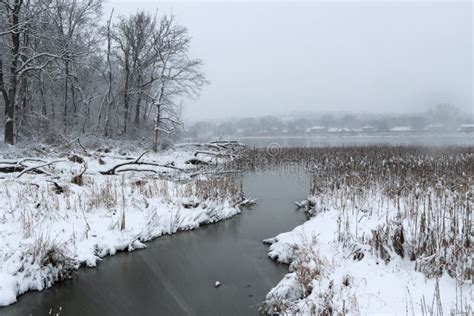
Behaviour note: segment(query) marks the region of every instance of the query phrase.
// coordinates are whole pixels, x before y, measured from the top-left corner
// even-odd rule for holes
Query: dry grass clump
[[[132,183],[132,192],[138,192],[141,197],[150,198],[158,197],[170,202],[177,198],[195,198],[199,200],[226,201],[226,200],[230,201],[239,195],[242,190],[241,186],[235,178],[236,177],[226,176],[214,176],[203,179],[195,179],[181,183],[157,179],[139,180]]]
[[[140,179],[132,182],[131,188],[134,193],[138,193],[138,195],[148,199],[156,197],[159,197],[165,200],[170,201],[171,199],[172,189],[170,186],[170,182],[165,180],[161,180],[153,179],[144,180]]]
[[[102,207],[109,209],[116,207],[118,199],[118,194],[117,181],[112,180],[108,180],[103,183],[98,183],[100,184],[93,183],[90,194],[88,194],[87,203],[88,208],[92,209],[96,209]]]
[[[306,297],[310,295],[313,289],[313,281],[317,280],[321,277],[324,267],[328,264],[322,261],[324,260],[313,250],[315,249],[314,245],[310,246],[307,245],[302,247],[297,247],[294,250],[295,257],[296,259],[291,263],[290,268],[291,271],[295,272],[296,277],[303,290],[303,297]]]
[[[40,234],[35,237],[34,242],[25,249],[20,259],[20,263],[17,265],[18,271],[15,273],[29,278],[32,275],[37,275],[41,277],[35,279],[33,287],[37,290],[42,290],[50,287],[57,281],[70,278],[72,274],[77,268],[77,262],[68,255],[66,249],[62,244],[45,234]]]
[[[186,183],[185,191],[187,195],[195,196],[203,200],[216,200],[218,201],[231,200],[238,196],[242,191],[241,184],[239,185],[234,177],[230,176],[217,176],[202,180],[194,180],[190,182]]]
[[[211,202],[223,203],[228,202],[235,204],[242,201],[243,198],[241,185],[235,177],[225,175],[223,176],[212,176],[201,179],[194,179],[184,182],[175,182],[167,180],[153,178],[137,179],[132,178],[124,182],[119,179],[113,179],[97,184],[93,184],[90,194],[86,195],[88,209],[94,209],[102,207],[111,210],[116,209],[120,204],[124,194],[126,195],[126,205],[143,205],[147,208],[151,199],[157,198],[162,200],[163,202],[173,204],[182,202],[183,206],[187,208],[194,208],[203,203],[207,205]]]
[[[314,238],[311,242],[306,242],[298,246],[295,245],[293,251],[294,260],[290,263],[290,271],[292,272],[285,277],[293,281],[288,284],[280,284],[271,291],[260,307],[260,312],[265,314],[292,315],[316,315],[321,316],[359,314],[354,312],[358,310],[358,304],[356,299],[352,295],[351,291],[345,291],[341,288],[347,288],[352,285],[352,276],[347,274],[340,280],[335,280],[330,278],[332,265],[327,259],[319,254],[317,244],[317,239]]]
[[[62,245],[47,235],[42,234],[36,238],[29,250],[30,256],[31,254],[32,261],[37,263],[41,266],[46,266],[50,265],[54,267],[57,266],[70,267],[74,266],[74,262],[66,253]],[[62,269],[64,274],[73,270],[71,269],[66,269]]]

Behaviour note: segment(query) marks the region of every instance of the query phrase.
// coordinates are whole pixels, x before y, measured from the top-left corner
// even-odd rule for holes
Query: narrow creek
[[[147,249],[106,258],[95,269],[81,269],[72,280],[65,281],[43,292],[30,292],[20,296],[16,304],[0,309],[0,315],[48,315],[51,309],[54,316],[58,311],[62,315],[245,315],[258,314],[258,307],[267,293],[287,272],[287,266],[275,263],[266,256],[267,246],[262,244],[262,240],[290,230],[304,221],[305,217],[302,211],[296,211],[293,202],[307,197],[309,185],[307,176],[303,173],[288,174],[275,171],[260,173],[249,173],[243,176],[245,192],[259,201],[252,209],[244,209],[242,213],[228,220],[202,227],[196,230],[159,238],[147,244]],[[217,280],[221,282],[221,286],[215,289],[214,284]]]

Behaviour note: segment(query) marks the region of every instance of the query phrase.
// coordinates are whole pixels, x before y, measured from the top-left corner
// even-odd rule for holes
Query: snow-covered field
[[[270,164],[286,160],[293,162],[297,154],[300,163],[308,162],[307,167],[313,169],[312,193],[308,199],[296,204],[307,212],[311,219],[289,232],[263,241],[270,245],[268,255],[273,259],[289,265],[289,272],[267,295],[261,310],[268,313],[329,315],[335,314],[446,315],[473,315],[473,270],[472,245],[474,233],[472,225],[473,189],[473,152],[468,148],[427,149],[413,147],[403,148],[367,148],[313,149],[284,149],[277,153],[264,154],[258,158]]]
[[[144,152],[102,149],[92,150],[75,147],[74,154],[70,148],[53,148],[38,146],[32,149],[4,148],[0,166],[4,171],[0,176],[0,280],[0,307],[16,302],[18,296],[30,290],[44,290],[60,280],[68,277],[81,266],[95,267],[103,256],[113,255],[118,251],[129,251],[145,248],[145,242],[165,234],[170,234],[226,219],[239,213],[241,203],[245,201],[238,184],[229,176],[204,177],[198,166],[209,163],[222,162],[225,158],[217,158],[211,154],[201,154],[196,161],[194,146],[183,146],[178,150],[169,150],[158,154],[146,153],[139,161],[147,164],[129,164],[118,168],[111,174],[104,174],[116,165],[135,161]],[[215,149],[212,145],[208,150],[212,153]]]

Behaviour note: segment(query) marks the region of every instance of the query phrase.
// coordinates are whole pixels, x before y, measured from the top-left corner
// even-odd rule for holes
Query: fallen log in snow
[[[0,173],[14,173],[19,172],[16,178],[19,178],[26,173],[30,172],[38,174],[43,174],[52,175],[41,168],[43,168],[52,165],[59,162],[63,162],[66,160],[60,159],[62,160],[47,161],[43,159],[35,158],[23,158],[16,161],[4,161],[0,162]],[[27,161],[43,162],[38,165],[29,165],[25,163]]]
[[[186,170],[175,166],[174,165],[173,163],[164,164],[160,164],[155,162],[148,162],[140,161],[140,159],[148,152],[144,152],[137,158],[133,161],[123,162],[125,163],[120,163],[105,171],[100,171],[100,174],[105,175],[114,175],[118,172],[124,172],[125,170],[130,171],[142,171],[139,169],[131,169],[117,170],[120,168],[126,166],[134,165],[153,166],[163,168],[167,168],[177,170],[182,172],[186,172]]]
[[[17,178],[19,178],[24,174],[32,171],[39,170],[43,173],[50,175],[50,174],[39,168],[43,168],[59,162],[63,162],[66,160],[55,160],[53,161],[47,162],[43,164],[39,165],[33,166],[28,167],[21,171]]]

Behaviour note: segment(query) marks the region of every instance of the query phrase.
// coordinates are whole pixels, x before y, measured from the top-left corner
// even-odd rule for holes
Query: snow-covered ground
[[[290,272],[267,295],[264,307],[264,311],[291,314],[323,314],[329,311],[348,314],[433,315],[449,314],[462,315],[469,315],[473,307],[473,295],[472,280],[457,280],[444,271],[440,275],[428,277],[415,266],[419,261],[410,260],[408,234],[410,223],[406,220],[402,222],[405,234],[403,257],[397,254],[392,243],[383,245],[389,259],[383,260],[371,240],[374,231],[378,231],[397,211],[395,204],[388,204],[385,212],[377,214],[368,210],[372,205],[367,207],[362,211],[347,205],[344,211],[341,206],[323,207],[312,197],[315,204],[310,210],[312,216],[308,221],[293,230],[263,241],[270,244],[268,255],[273,259],[289,265]],[[472,258],[465,263],[468,268],[472,263]],[[374,198],[375,206],[382,199]]]
[[[381,259],[369,254],[358,260],[350,249],[345,248],[337,239],[339,216],[337,211],[329,211],[317,215],[292,231],[284,233],[265,241],[271,244],[269,251],[270,257],[281,262],[290,264],[290,272],[267,294],[267,308],[291,314],[314,314],[330,310],[352,314],[368,314],[407,315],[421,315],[423,311],[428,314],[428,310],[437,310],[438,304],[436,296],[437,280],[433,278],[427,278],[423,273],[414,271],[414,262],[396,256],[388,265]],[[459,313],[463,304],[472,305],[472,284],[456,285],[456,281],[445,273],[438,279],[440,302],[446,315],[455,310]],[[360,226],[367,224],[366,228],[373,227],[365,220]]]
[[[109,170],[115,165],[132,161],[143,152],[100,150],[76,150],[74,155],[67,149],[55,149],[38,146],[36,150],[9,148],[3,150],[0,167],[17,167],[19,171],[0,174],[0,307],[16,302],[18,296],[30,290],[44,290],[60,280],[69,277],[72,272],[82,266],[95,267],[103,256],[113,255],[118,251],[129,251],[145,248],[144,242],[163,235],[196,228],[202,225],[216,222],[238,214],[240,205],[245,199],[233,179],[225,176],[208,178],[201,175],[195,164],[189,163],[189,159],[195,159],[195,149],[184,146],[178,150],[169,150],[158,154],[147,153],[139,161],[151,163],[146,165],[126,165],[118,169],[114,175],[106,175],[99,173]],[[32,167],[52,163],[40,168],[42,174],[20,171]],[[214,155],[199,155],[200,162],[216,162]],[[142,171],[123,171],[132,168]],[[31,160],[23,158],[35,156]],[[74,178],[82,173],[82,177]]]

